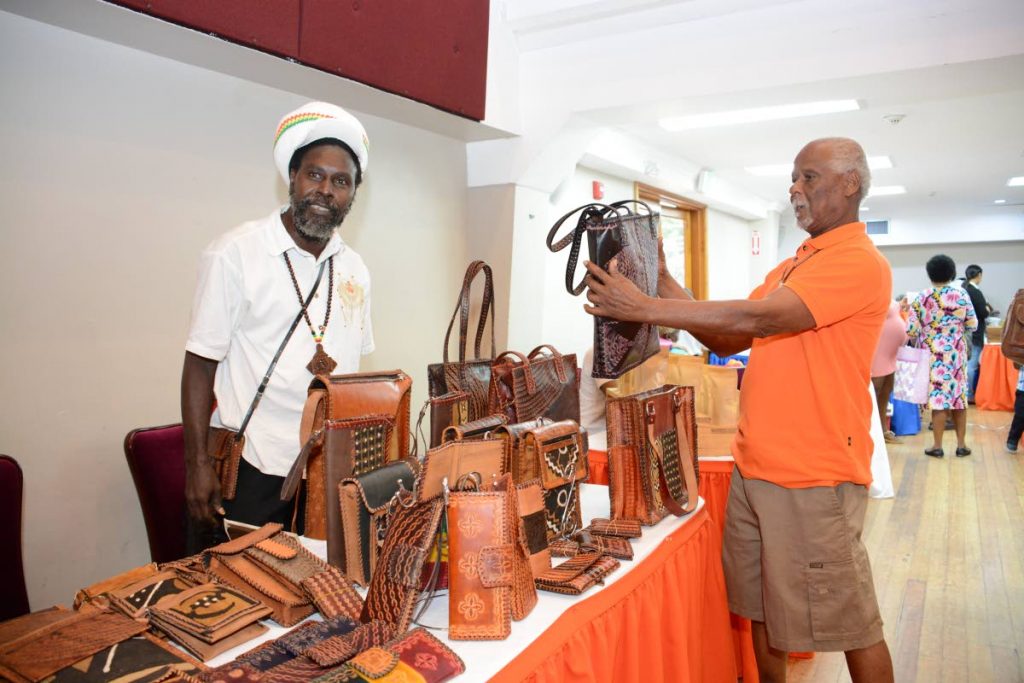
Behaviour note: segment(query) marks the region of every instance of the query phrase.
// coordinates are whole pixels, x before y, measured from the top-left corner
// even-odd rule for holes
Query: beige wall
[[[148,546],[135,492],[124,458],[121,441],[131,428],[179,421],[178,383],[198,254],[205,244],[239,222],[266,214],[285,199],[286,189],[272,165],[271,144],[277,118],[310,97],[329,99],[330,93],[293,93],[266,87],[0,12],[0,76],[6,104],[0,117],[0,145],[7,161],[0,169],[0,320],[0,389],[5,400],[0,415],[0,451],[17,457],[26,474],[25,565],[32,607],[69,602],[80,586],[148,561]],[[377,351],[363,362],[367,368],[401,367],[413,376],[417,403],[425,397],[425,366],[436,358],[466,260],[465,143],[364,115],[373,148],[369,174],[341,234],[367,261],[374,283],[373,304]]]

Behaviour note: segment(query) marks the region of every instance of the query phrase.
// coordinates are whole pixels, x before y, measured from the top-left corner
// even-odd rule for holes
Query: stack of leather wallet
[[[579,554],[551,569],[536,578],[536,587],[541,590],[570,595],[579,595],[595,585],[603,583],[603,579],[620,566],[619,561],[613,557],[596,552]]]
[[[204,584],[175,594],[166,596],[149,609],[150,623],[166,634],[199,659],[206,661],[229,649],[261,635],[267,631],[267,627],[256,622],[270,615],[271,609],[241,592],[224,585]]]

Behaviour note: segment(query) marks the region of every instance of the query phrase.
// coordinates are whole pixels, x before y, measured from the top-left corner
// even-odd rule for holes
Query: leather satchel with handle
[[[339,483],[343,479],[370,471],[389,462],[406,457],[410,452],[410,419],[412,379],[400,370],[315,377],[310,385],[300,428],[301,451],[282,487],[282,500],[290,500],[296,494],[305,472],[307,485],[304,536],[329,542],[329,561],[337,566],[342,550],[338,542],[341,526],[337,496]],[[336,542],[330,545],[332,535]]]
[[[504,414],[512,424],[545,417],[556,421],[570,419],[578,423],[580,418],[579,395],[579,372],[575,354],[563,355],[550,345],[542,345],[537,347],[526,356],[516,351],[506,351],[494,360],[491,370],[491,379],[488,397],[488,414]]]
[[[464,392],[469,394],[467,422],[487,415],[487,394],[490,380],[491,362],[496,352],[494,319],[495,315],[493,278],[491,267],[479,259],[468,266],[456,306],[445,335],[443,355],[443,362],[428,365],[428,388],[430,397],[434,399],[453,392]],[[473,281],[482,271],[485,279],[474,343],[474,358],[467,359],[468,324],[471,305],[471,286]],[[449,344],[453,327],[457,316],[459,317],[458,362],[449,360]],[[481,346],[488,315],[490,316],[490,356],[482,356]]]
[[[658,281],[658,235],[659,217],[643,202],[628,200],[610,204],[588,204],[573,210],[557,221],[547,236],[547,246],[554,253],[572,244],[566,274],[566,290],[573,295],[579,295],[585,288],[585,282],[572,285],[583,236],[587,237],[591,261],[607,271],[612,260],[616,259],[618,271],[634,283],[646,295],[656,298]],[[594,352],[593,377],[614,379],[659,352],[658,328],[649,324],[621,321],[597,316],[594,320]],[[554,239],[560,227],[577,212],[581,212],[575,229],[556,243]],[[633,212],[629,208],[630,203],[646,209],[644,213]]]
[[[1007,312],[1003,333],[1001,350],[1004,356],[1013,362],[1019,364],[1024,364],[1024,289],[1019,289],[1016,293]]]
[[[698,474],[694,388],[666,385],[635,395],[609,400],[607,407],[611,510],[613,519],[635,519],[646,525],[654,525],[669,513],[679,516],[695,511],[698,500]]]

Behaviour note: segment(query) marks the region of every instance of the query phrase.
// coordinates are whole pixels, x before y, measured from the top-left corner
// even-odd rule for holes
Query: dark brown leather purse
[[[1024,289],[1019,289],[1016,293],[1007,312],[1003,333],[1001,350],[1005,357],[1018,364],[1024,364]]]
[[[506,351],[493,361],[488,396],[488,414],[503,414],[513,424],[545,417],[557,421],[570,419],[578,423],[580,418],[579,397],[579,372],[575,354],[562,355],[551,345],[541,345],[532,350],[527,356],[515,351]]]
[[[479,260],[471,263],[467,269],[457,303],[445,335],[443,357],[443,362],[428,365],[428,391],[432,400],[454,392],[464,392],[469,394],[468,409],[464,418],[459,413],[462,422],[478,419],[487,415],[487,402],[492,360],[496,351],[494,321],[495,315],[493,277],[490,266]],[[469,316],[471,305],[471,284],[480,272],[484,272],[485,280],[475,338],[473,359],[466,359]],[[456,316],[459,318],[458,362],[449,361],[449,344]],[[490,316],[490,356],[481,356],[481,345],[488,316]],[[446,425],[440,425],[440,430],[434,429],[432,412],[432,432],[443,430]]]
[[[636,519],[646,525],[653,525],[670,513],[679,516],[695,511],[698,500],[698,471],[694,387],[665,386],[607,402],[609,476],[612,519]]]
[[[587,238],[591,262],[606,270],[613,259],[617,259],[617,268],[646,295],[656,297],[658,281],[658,236],[659,216],[644,203],[633,199],[610,204],[587,204],[568,213],[556,222],[547,236],[547,246],[554,253],[572,244],[566,274],[566,291],[577,296],[586,288],[583,281],[574,286],[573,278],[584,233]],[[656,354],[659,348],[657,327],[649,324],[620,321],[596,316],[595,320],[593,377],[614,379]],[[554,239],[559,228],[576,212],[582,212],[575,229],[556,243]],[[642,206],[647,212],[637,214],[629,209],[630,204]]]

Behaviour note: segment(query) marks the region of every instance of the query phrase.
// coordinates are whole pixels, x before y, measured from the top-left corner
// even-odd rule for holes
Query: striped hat
[[[365,174],[368,166],[368,138],[362,125],[354,116],[338,106],[323,102],[310,102],[284,116],[277,127],[274,145],[274,157],[275,163],[285,182],[289,183],[289,163],[296,150],[315,141],[327,138],[333,138],[345,143],[355,153],[362,173]]]

